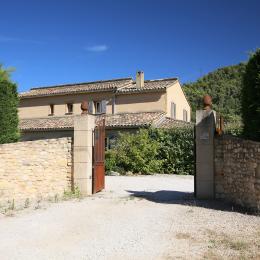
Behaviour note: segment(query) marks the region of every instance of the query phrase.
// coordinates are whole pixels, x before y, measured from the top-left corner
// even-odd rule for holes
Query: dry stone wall
[[[31,141],[0,145],[0,207],[4,208],[9,205],[20,207],[29,202],[45,199],[52,198],[63,195],[64,191],[71,188],[72,164],[72,138],[60,138],[58,139],[52,139]]]
[[[215,192],[216,198],[224,199],[231,202],[246,208],[259,211],[260,209],[260,142],[256,142],[245,140],[232,136],[225,135],[220,137],[215,137]]]

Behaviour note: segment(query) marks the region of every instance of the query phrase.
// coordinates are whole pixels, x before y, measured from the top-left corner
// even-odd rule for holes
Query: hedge
[[[6,80],[0,79],[0,144],[4,143],[8,143],[17,141],[19,139],[18,122],[18,114],[17,109],[19,100],[18,99],[17,88],[16,84],[12,83],[11,82]]]
[[[124,175],[128,170],[134,173],[145,174],[161,173],[170,174],[194,174],[194,146],[193,127],[191,126],[179,128],[165,129],[148,128],[150,129],[141,129],[136,133],[125,133],[120,135],[114,148],[106,152],[106,171],[116,171]]]

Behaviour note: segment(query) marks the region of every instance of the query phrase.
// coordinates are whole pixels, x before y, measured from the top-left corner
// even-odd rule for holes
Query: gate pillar
[[[214,139],[216,119],[216,112],[211,109],[211,96],[204,96],[204,110],[200,110],[196,111],[195,141],[196,145],[196,165],[195,188],[195,196],[200,199],[214,199]]]
[[[80,191],[83,196],[92,195],[92,158],[93,136],[93,131],[95,127],[95,116],[83,112],[81,116],[76,116],[74,120],[74,149],[73,154],[74,169],[73,173],[74,177],[74,185],[79,188]]]

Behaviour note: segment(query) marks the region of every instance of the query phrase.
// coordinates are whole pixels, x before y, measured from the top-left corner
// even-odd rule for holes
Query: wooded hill
[[[212,95],[213,101],[213,109],[220,113],[224,116],[225,120],[230,122],[235,121],[241,121],[241,96],[242,82],[243,74],[245,71],[246,64],[241,63],[237,65],[220,68],[214,71],[209,73],[201,78],[199,78],[196,82],[184,84],[183,88],[192,108],[192,119],[195,120],[195,113],[196,109],[202,108],[202,97],[206,94]]]

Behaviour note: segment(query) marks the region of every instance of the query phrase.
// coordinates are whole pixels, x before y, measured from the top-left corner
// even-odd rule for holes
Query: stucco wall
[[[73,103],[74,114],[80,114],[81,110],[80,106],[83,100],[87,101],[91,100],[98,101],[105,99],[107,100],[107,113],[110,114],[112,113],[112,103],[113,93],[108,92],[106,93],[78,94],[74,95],[54,96],[47,97],[31,98],[21,99],[18,111],[19,111],[19,118],[30,118],[45,117],[49,115],[49,108],[50,104],[54,104],[55,116],[63,116],[67,113],[66,103]]]
[[[9,206],[13,204],[17,207],[23,207],[26,203],[38,200],[50,198],[63,195],[64,191],[70,189],[71,184],[72,166],[72,158],[71,154],[72,148],[71,138],[62,138],[58,139],[52,139],[6,144],[0,145],[0,204],[1,208]]]
[[[129,94],[125,94],[116,96],[116,113],[123,113],[142,112],[161,111],[165,111],[166,109],[166,93],[160,92],[155,92],[153,93],[147,93]]]
[[[224,135],[224,136],[215,138],[215,188],[216,198],[221,198],[247,208],[260,211],[260,142],[255,142],[238,138],[232,136]]]
[[[66,103],[73,103],[74,114],[80,114],[81,112],[80,105],[83,100],[87,100],[100,101],[106,98],[107,102],[107,114],[112,114],[113,99],[115,98],[115,113],[135,113],[142,112],[165,111],[169,117],[171,114],[171,102],[176,103],[176,119],[183,120],[183,109],[186,109],[188,113],[188,121],[190,121],[190,107],[187,101],[179,83],[178,82],[171,86],[164,92],[155,92],[124,94],[114,96],[114,93],[110,92],[103,93],[81,94],[33,98],[20,99],[19,112],[19,118],[30,118],[45,117],[49,115],[50,111],[50,104],[54,104],[54,116],[64,116],[67,111]]]
[[[180,82],[176,82],[175,84],[167,89],[167,116],[171,117],[171,102],[174,102],[176,105],[176,119],[179,120],[183,120],[183,109],[187,110],[188,114],[188,122],[190,122],[191,111],[190,106],[179,83]]]
[[[66,103],[74,103],[74,114],[80,114],[81,112],[80,105],[83,100],[92,100],[96,101],[104,99],[108,100],[107,105],[107,114],[112,114],[112,106],[114,94],[109,92],[105,93],[82,94],[72,95],[47,97],[35,98],[23,99],[20,101],[19,112],[19,118],[31,118],[44,117],[48,116],[49,112],[49,105],[54,103],[55,116],[62,116],[66,114]],[[121,95],[117,95],[115,103],[115,113],[138,112],[162,111],[166,111],[166,93],[158,92],[153,93],[127,94]]]

